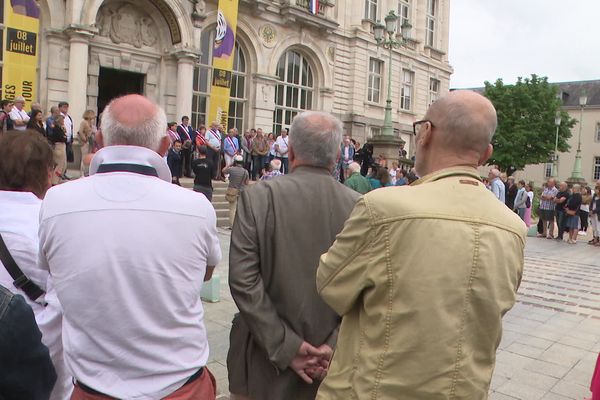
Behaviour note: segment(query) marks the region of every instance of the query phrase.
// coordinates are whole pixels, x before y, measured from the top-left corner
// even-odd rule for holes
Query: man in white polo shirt
[[[166,116],[156,104],[139,95],[129,95],[114,100],[104,111],[101,131],[97,137],[106,147],[97,152],[91,164],[89,177],[54,187],[46,194],[40,214],[40,265],[49,269],[54,281],[56,292],[64,310],[63,337],[65,360],[76,381],[72,400],[86,399],[90,397],[144,400],[167,399],[215,399],[214,379],[206,368],[209,352],[199,293],[203,280],[208,280],[221,255],[216,228],[216,213],[204,195],[171,184],[170,172],[162,156],[169,147],[169,139],[165,136]]]
[[[284,128],[281,131],[281,135],[277,138],[275,143],[276,157],[277,159],[281,160],[282,164],[282,173],[287,174],[289,173],[288,152],[288,144],[289,140],[288,135],[288,130]]]
[[[9,116],[13,122],[14,129],[22,131],[26,130],[27,123],[29,122],[30,118],[27,112],[24,110],[25,100],[23,97],[19,96],[14,99],[14,106],[10,112]]]

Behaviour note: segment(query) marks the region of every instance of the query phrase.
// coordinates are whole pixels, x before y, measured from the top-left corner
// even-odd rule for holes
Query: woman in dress
[[[77,135],[79,139],[81,152],[81,156],[80,171],[81,177],[88,176],[89,174],[89,165],[86,161],[87,156],[93,148],[93,139],[95,132],[95,112],[92,110],[85,110]]]
[[[526,208],[525,212],[525,216],[524,220],[528,228],[529,227],[531,226],[531,218],[532,210],[534,195],[533,189],[531,184],[526,184],[525,187],[526,193],[530,200],[529,205],[530,206]]]
[[[582,203],[581,186],[578,184],[574,184],[572,190],[572,194],[565,206],[566,219],[565,226],[569,231],[569,238],[568,243],[575,244],[577,240],[578,230],[579,225],[580,221],[579,214],[580,207]]]

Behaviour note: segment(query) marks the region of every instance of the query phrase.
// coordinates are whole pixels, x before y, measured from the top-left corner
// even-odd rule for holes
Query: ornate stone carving
[[[157,26],[149,15],[139,8],[129,3],[122,3],[115,5],[109,4],[102,7],[99,11],[96,21],[96,26],[99,31],[99,36],[110,38],[112,42],[117,44],[124,43],[132,45],[137,48],[148,47],[155,47],[158,42]]]
[[[276,41],[276,33],[275,29],[272,25],[268,24],[266,24],[259,29],[259,35],[261,39],[261,40],[265,46],[271,48],[275,45]]]
[[[327,50],[327,55],[331,63],[335,61],[335,47],[333,46],[329,46]]]

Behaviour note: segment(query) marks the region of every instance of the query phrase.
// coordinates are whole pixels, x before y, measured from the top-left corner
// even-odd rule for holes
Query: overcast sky
[[[519,76],[527,77],[534,73],[541,76],[546,76],[553,82],[600,79],[600,0],[451,0],[449,59],[454,69],[450,84],[451,88],[481,87],[486,80],[492,82],[501,77],[505,83],[514,83]]]

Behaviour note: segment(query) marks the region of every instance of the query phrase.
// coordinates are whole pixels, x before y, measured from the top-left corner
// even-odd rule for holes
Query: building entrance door
[[[98,83],[98,100],[97,98],[98,114],[100,115],[108,103],[114,98],[128,94],[144,94],[144,86],[145,74],[136,73],[127,71],[101,67],[99,72]]]

